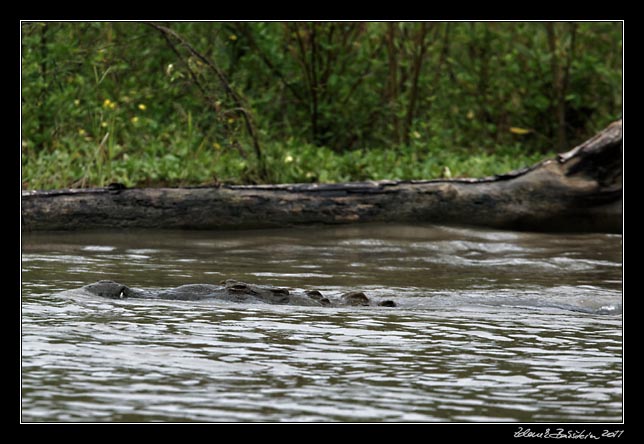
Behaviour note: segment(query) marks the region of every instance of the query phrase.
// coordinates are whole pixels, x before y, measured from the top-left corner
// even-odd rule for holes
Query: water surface
[[[151,231],[23,234],[22,275],[22,421],[204,421],[265,421],[525,422],[609,422],[622,420],[622,279],[621,236],[604,234],[558,235],[426,226],[368,225],[277,230],[212,232]],[[375,298],[395,299],[399,307],[295,307],[203,301],[112,300],[65,295],[58,292],[107,278],[138,288],[161,288],[201,282],[216,283],[227,278],[262,284],[318,290],[331,297],[358,288]]]

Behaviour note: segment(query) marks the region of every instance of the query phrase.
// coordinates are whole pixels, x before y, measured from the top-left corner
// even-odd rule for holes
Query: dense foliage
[[[622,23],[607,22],[571,23],[539,22],[402,22],[181,23],[23,22],[22,27],[22,185],[29,188],[102,185],[116,181],[129,185],[328,181],[398,178],[432,178],[447,174],[476,176],[497,173],[529,164],[551,152],[569,149],[622,114]]]

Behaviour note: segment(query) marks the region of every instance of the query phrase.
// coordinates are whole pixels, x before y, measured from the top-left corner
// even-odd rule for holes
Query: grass
[[[391,179],[433,179],[443,177],[480,177],[498,174],[533,164],[555,153],[527,154],[518,147],[500,147],[492,152],[480,149],[426,147],[418,143],[408,147],[363,149],[337,153],[329,149],[291,142],[265,144],[263,153],[267,176],[260,176],[257,162],[249,149],[245,156],[235,149],[223,148],[216,143],[208,146],[196,140],[172,140],[160,142],[150,142],[143,148],[129,150],[115,141],[114,133],[108,127],[99,142],[75,138],[66,143],[63,138],[55,149],[48,151],[23,151],[22,164],[22,189],[39,189],[43,190],[73,187],[101,187],[113,182],[120,182],[129,187],[142,186],[170,186],[209,185],[217,183],[290,183],[313,182],[324,183]]]

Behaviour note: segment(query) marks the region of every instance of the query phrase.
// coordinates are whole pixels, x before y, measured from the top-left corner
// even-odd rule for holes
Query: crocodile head
[[[119,299],[125,298],[131,296],[131,292],[128,286],[109,280],[102,280],[95,283],[84,286],[83,289],[93,294],[103,297]]]

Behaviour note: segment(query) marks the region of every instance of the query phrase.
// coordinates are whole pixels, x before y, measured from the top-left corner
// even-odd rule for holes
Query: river
[[[354,225],[249,231],[166,231],[22,233],[21,396],[23,422],[618,422],[623,418],[622,236],[604,234],[546,234],[416,225]],[[254,283],[317,290],[332,297],[357,288],[376,299],[394,299],[398,307],[300,307],[208,301],[115,300],[69,296],[59,292],[108,278],[136,288],[167,288],[189,283],[215,283],[228,278]]]

